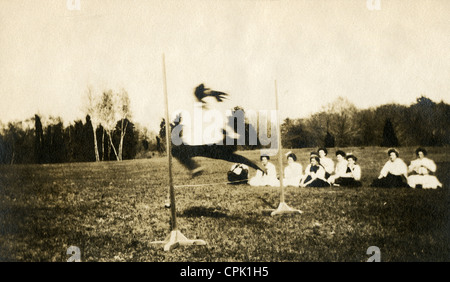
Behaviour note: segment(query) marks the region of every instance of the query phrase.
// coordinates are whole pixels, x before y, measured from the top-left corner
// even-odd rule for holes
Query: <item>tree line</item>
[[[326,105],[318,112],[307,118],[299,119],[285,119],[281,127],[283,146],[287,148],[318,147],[316,146],[335,147],[362,146],[445,146],[450,145],[450,132],[448,128],[450,121],[450,105],[443,102],[437,103],[424,96],[417,98],[415,103],[409,106],[394,104],[388,104],[366,109],[358,109],[345,98],[341,97]]]
[[[85,121],[77,120],[65,127],[60,117],[51,117],[44,123],[38,114],[31,118],[24,121],[10,122],[6,125],[0,124],[0,164],[16,164],[35,163],[42,164],[49,163],[82,162],[119,160],[118,161],[140,157],[149,157],[156,148],[152,133],[144,127],[134,124],[131,120],[130,101],[127,92],[122,89],[118,91],[109,90],[96,94],[88,87],[85,100],[86,104],[85,108],[86,116]]]
[[[387,104],[367,109],[359,109],[345,97],[339,97],[335,100],[323,106],[320,111],[306,118],[291,119],[287,118],[281,123],[281,135],[283,148],[339,147],[362,146],[381,146],[385,147],[406,146],[445,146],[450,145],[450,132],[447,127],[450,122],[450,105],[443,102],[437,103],[424,96],[417,98],[415,103],[409,106],[394,104]],[[245,140],[249,141],[249,133],[255,134],[260,131],[259,115],[256,121],[245,118]],[[159,139],[161,143],[159,147],[164,149],[165,139],[165,122],[163,118],[160,124]],[[255,145],[244,145],[238,146],[238,150],[247,150],[265,148],[259,142]],[[267,135],[270,136],[272,124],[268,120]],[[232,111],[246,111],[241,107],[237,106]],[[237,119],[234,119],[234,128],[237,128]],[[173,122],[170,128],[174,128],[177,124]],[[175,119],[179,121],[179,117]]]
[[[135,159],[165,154],[165,119],[160,120],[160,132],[154,133],[132,121],[128,95],[125,90],[116,91],[110,90],[94,95],[92,90],[88,89],[86,99],[86,116],[84,120],[77,120],[65,127],[62,118],[51,117],[43,123],[41,116],[37,115],[24,121],[10,122],[6,125],[0,123],[0,164],[86,162]],[[326,105],[318,112],[307,118],[291,119],[286,117],[281,126],[282,142],[284,148],[366,146],[450,146],[450,132],[447,127],[450,122],[450,105],[441,102],[437,103],[426,97],[420,96],[413,105],[388,104],[367,109],[358,109],[345,98],[341,97]],[[257,127],[246,121],[245,126],[246,141],[251,133],[257,131]],[[262,148],[261,144],[245,145],[238,146],[240,150],[248,150]],[[245,110],[240,107],[235,107],[234,110]],[[172,128],[177,124],[170,123]]]
[[[36,115],[25,122],[11,122],[1,130],[0,139],[0,164],[20,164],[35,163],[39,164],[54,163],[77,162],[97,162],[96,155],[100,156],[98,161],[103,161],[118,160],[112,147],[118,147],[121,142],[123,146],[121,160],[133,159],[140,157],[151,157],[156,148],[155,142],[151,140],[151,136],[146,135],[147,130],[136,125],[129,120],[117,122],[110,139],[107,135],[106,131],[101,124],[93,130],[93,124],[89,115],[86,116],[85,120],[77,120],[64,128],[61,118],[51,118],[48,125],[43,127],[40,116]],[[122,139],[120,128],[124,122],[128,124],[126,131]],[[98,142],[97,152],[95,151],[94,140]],[[32,128],[30,124],[34,125]]]

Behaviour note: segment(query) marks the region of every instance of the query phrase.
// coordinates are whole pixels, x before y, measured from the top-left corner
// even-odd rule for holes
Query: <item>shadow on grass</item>
[[[220,211],[221,209],[222,208],[207,207],[203,207],[195,206],[184,210],[180,217],[208,217],[219,218],[230,217],[224,212]]]
[[[272,209],[273,209],[273,210],[277,208],[278,207],[273,204],[275,203],[271,203],[265,199],[261,197],[258,197],[264,204],[268,206]]]

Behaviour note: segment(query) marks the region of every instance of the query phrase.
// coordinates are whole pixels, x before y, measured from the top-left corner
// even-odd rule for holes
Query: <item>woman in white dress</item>
[[[345,152],[341,150],[337,150],[336,153],[336,158],[337,160],[334,172],[335,173],[328,178],[328,182],[331,184],[334,184],[336,180],[337,179],[341,177],[346,173],[347,169],[348,162],[346,159],[346,154]]]
[[[413,188],[434,189],[442,187],[442,185],[435,175],[433,175],[436,171],[437,167],[434,161],[426,157],[427,153],[426,149],[422,148],[418,148],[415,153],[416,153],[417,159],[413,160],[408,168],[409,176],[407,180],[410,187]]]
[[[302,166],[300,163],[296,162],[297,158],[295,154],[290,152],[288,153],[287,154],[287,158],[288,164],[285,168],[284,170],[284,174],[283,185],[286,186],[290,186],[299,187],[302,176],[302,170],[303,172]]]
[[[280,182],[278,178],[277,177],[276,167],[269,161],[270,157],[267,155],[262,155],[260,158],[264,171],[258,170],[256,171],[256,175],[249,180],[249,184],[252,186],[280,186]]]
[[[324,147],[318,149],[318,153],[320,158],[320,163],[323,167],[325,170],[325,179],[328,179],[330,176],[334,171],[334,163],[332,159],[328,157],[327,156],[328,152],[326,148]]]

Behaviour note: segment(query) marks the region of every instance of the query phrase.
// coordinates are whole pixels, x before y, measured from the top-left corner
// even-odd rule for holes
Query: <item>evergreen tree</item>
[[[330,134],[331,133],[327,131],[327,132],[324,142],[324,146],[327,147],[334,147],[335,145],[335,140],[334,136]]]
[[[84,124],[83,131],[83,136],[84,158],[83,156],[84,161],[88,161],[91,162],[96,161],[96,155],[95,151],[96,147],[94,144],[94,131],[92,122],[91,118],[88,114],[86,117],[86,123]]]
[[[7,163],[8,151],[8,143],[6,142],[5,141],[2,135],[0,135],[0,164],[5,164]]]
[[[51,158],[51,162],[54,163],[61,163],[66,161],[66,150],[63,135],[63,124],[60,120],[59,122],[53,125],[52,126],[52,144],[51,151],[52,149]]]
[[[35,163],[41,164],[43,160],[43,145],[44,139],[42,125],[39,115],[35,115],[35,138],[34,143]]]
[[[390,119],[389,118],[387,118],[384,126],[382,140],[383,140],[381,146],[384,147],[395,147],[399,146],[399,142],[395,132],[394,128]]]

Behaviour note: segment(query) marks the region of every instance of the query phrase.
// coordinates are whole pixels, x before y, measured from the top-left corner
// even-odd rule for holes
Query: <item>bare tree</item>
[[[122,161],[123,142],[131,115],[130,106],[130,102],[128,94],[123,88],[120,92],[113,92],[112,90],[104,91],[97,105],[97,110],[99,114],[100,122],[109,137],[110,144],[118,161]],[[120,134],[120,140],[117,150],[113,140],[113,135],[116,129],[118,129]],[[119,121],[120,126],[117,126],[117,121]]]
[[[113,149],[116,156],[117,160],[120,160],[116,149],[113,142],[112,136],[115,129],[115,116],[116,116],[114,104],[114,94],[112,90],[108,90],[103,92],[100,100],[98,104],[97,103],[97,108],[99,112],[100,121],[110,140],[110,145]]]
[[[131,118],[130,103],[129,97],[127,92],[126,92],[123,88],[119,94],[118,92],[116,104],[117,106],[117,112],[118,116],[120,119],[120,136],[119,151],[118,155],[120,160],[122,160],[123,150],[123,142],[128,124],[129,124],[129,119]]]
[[[328,104],[323,108],[324,116],[326,124],[327,131],[336,137],[336,145],[341,146],[347,146],[355,144],[355,139],[358,135],[358,131],[360,130],[355,121],[356,113],[358,112],[356,106],[350,102],[347,98],[339,97],[332,102]]]

